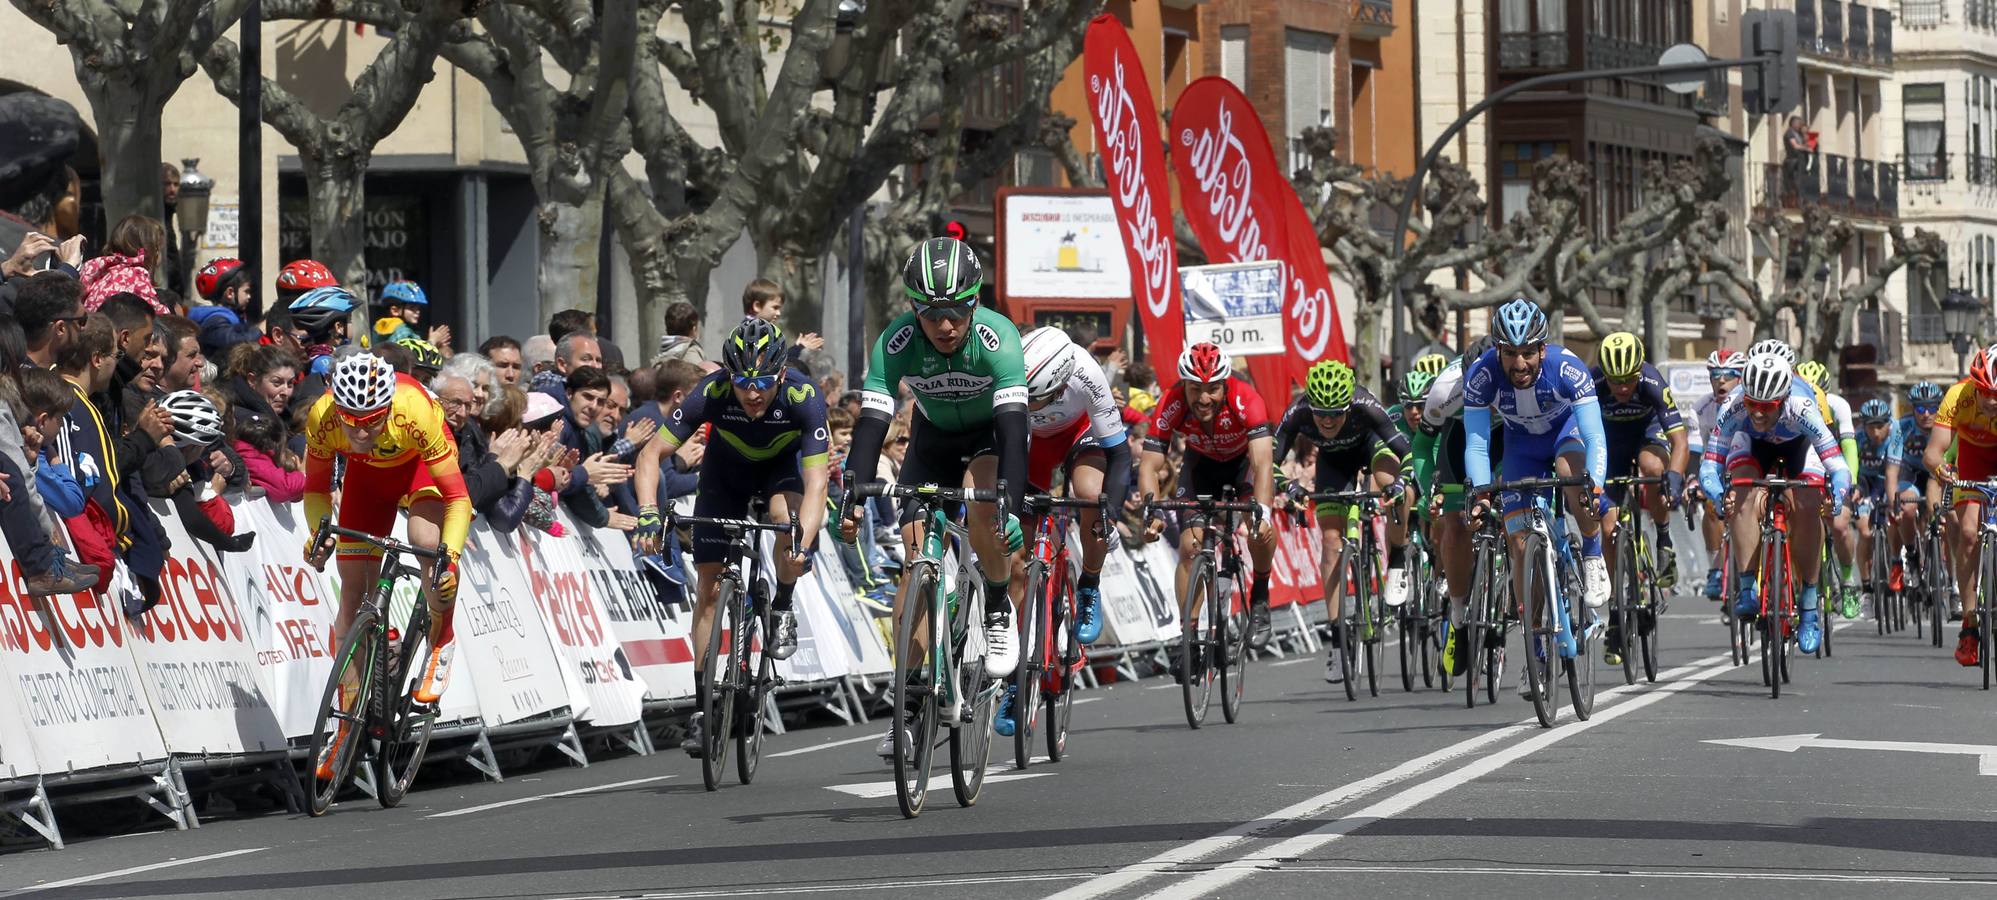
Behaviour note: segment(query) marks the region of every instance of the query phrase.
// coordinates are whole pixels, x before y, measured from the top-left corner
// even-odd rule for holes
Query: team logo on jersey
[[[890,355],[898,354],[904,350],[912,339],[915,331],[915,325],[907,324],[894,333],[890,338],[886,346],[886,350]]]
[[[949,399],[975,397],[989,390],[995,379],[990,376],[959,372],[945,372],[931,377],[909,377],[905,379],[917,395]]]
[[[770,410],[769,416],[774,420],[781,421],[784,417],[784,411],[781,407],[777,407]]]
[[[974,330],[982,346],[989,352],[996,352],[1000,349],[1001,341],[999,336],[994,329],[986,325],[980,324],[974,326]]]
[[[1571,366],[1563,366],[1563,376],[1574,388],[1581,388],[1592,384],[1592,376],[1585,370],[1579,367]]]
[[[814,440],[823,442],[828,440],[828,434],[827,429],[823,426],[819,426],[814,433]]]
[[[809,384],[789,387],[786,393],[791,404],[802,404],[811,397],[813,390]]]
[[[1664,403],[1667,407],[1677,407],[1677,402],[1669,385],[1662,387],[1662,395]]]

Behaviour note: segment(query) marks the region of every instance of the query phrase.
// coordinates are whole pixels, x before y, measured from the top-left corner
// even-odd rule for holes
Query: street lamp
[[[182,230],[180,269],[186,282],[181,286],[184,298],[191,302],[195,294],[193,287],[195,275],[193,263],[196,257],[197,243],[205,234],[209,210],[209,202],[215,181],[197,170],[198,158],[184,158],[175,209],[175,218]]]
[[[1950,288],[1940,303],[1944,328],[1952,343],[1958,359],[1958,376],[1964,373],[1966,355],[1970,350],[1971,342],[1983,317],[1983,305],[1973,294],[1961,287]]]

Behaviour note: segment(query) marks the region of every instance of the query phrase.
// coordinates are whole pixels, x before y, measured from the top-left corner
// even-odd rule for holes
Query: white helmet
[[[1707,358],[1706,364],[1709,369],[1740,369],[1745,363],[1747,355],[1730,348],[1720,348],[1712,352]]]
[[[169,394],[160,402],[173,421],[175,440],[180,443],[204,447],[215,443],[223,437],[222,420],[218,409],[206,396],[195,390],[180,390]]]
[[[350,413],[364,414],[386,408],[393,399],[398,383],[395,370],[390,363],[375,354],[362,352],[345,356],[334,363],[329,379],[331,392],[336,406]]]
[[[1051,327],[1041,327],[1027,334],[1022,346],[1029,399],[1038,400],[1053,396],[1064,388],[1077,370],[1076,345],[1062,330]]]
[[[1763,402],[1767,402],[1785,399],[1791,395],[1794,382],[1793,368],[1787,360],[1777,354],[1759,354],[1750,356],[1743,375],[1745,394],[1748,399]]]
[[[1796,363],[1796,352],[1787,342],[1777,339],[1771,338],[1758,341],[1749,348],[1748,354],[1750,358],[1766,355],[1780,356],[1792,368]]]

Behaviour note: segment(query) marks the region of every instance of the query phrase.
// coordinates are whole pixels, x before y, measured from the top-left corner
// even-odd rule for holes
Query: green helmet
[[[1417,371],[1428,375],[1431,379],[1439,375],[1449,365],[1449,358],[1442,353],[1431,353],[1417,358],[1413,363],[1411,371]]]
[[[1409,370],[1404,377],[1401,393],[1401,399],[1403,403],[1409,404],[1423,402],[1437,377],[1419,368]]]
[[[1609,378],[1624,379],[1637,375],[1642,369],[1645,354],[1643,344],[1632,332],[1616,332],[1606,336],[1599,347],[1598,360],[1604,374]]]
[[[1796,366],[1794,373],[1814,385],[1820,390],[1829,390],[1830,384],[1829,372],[1823,364],[1814,360],[1806,360]]]
[[[1315,410],[1341,410],[1351,404],[1354,395],[1355,381],[1354,373],[1345,363],[1332,360],[1316,363],[1308,372],[1306,383],[1306,392],[1309,405]]]

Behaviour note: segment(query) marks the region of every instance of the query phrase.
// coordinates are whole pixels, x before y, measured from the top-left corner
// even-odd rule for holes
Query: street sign
[[[1791,753],[1803,748],[1851,749],[1973,756],[1978,758],[1980,775],[1997,775],[1997,746],[1985,745],[1921,742],[1826,739],[1817,733],[1725,740],[1708,740],[1703,743]]]
[[[1711,59],[1706,52],[1695,44],[1680,43],[1665,50],[1659,57],[1658,66],[1687,65],[1707,62]],[[1667,89],[1680,95],[1689,95],[1703,88],[1708,78],[1708,72],[1694,71],[1663,76],[1661,83]]]
[[[1283,335],[1283,264],[1276,260],[1263,261],[1179,268],[1187,343],[1212,342],[1234,357],[1285,353]]]

